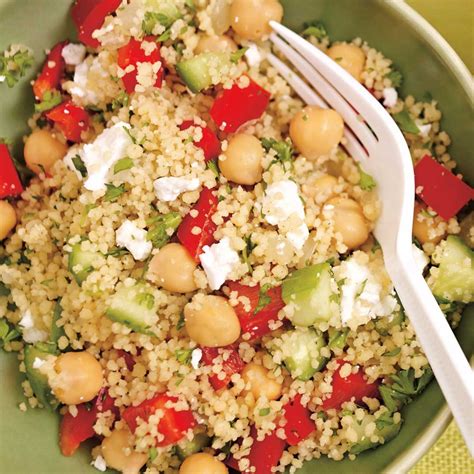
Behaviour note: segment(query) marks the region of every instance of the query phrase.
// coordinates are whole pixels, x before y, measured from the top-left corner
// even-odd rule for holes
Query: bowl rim
[[[441,34],[420,14],[405,2],[386,2],[382,0],[377,1],[383,2],[386,7],[412,27],[422,39],[426,41],[452,72],[468,96],[472,106],[474,95],[472,85],[472,76],[467,67],[457,53]],[[452,419],[452,415],[448,405],[444,403],[438,414],[432,420],[424,432],[411,447],[384,469],[385,473],[399,474],[408,472],[434,444],[446,429]]]

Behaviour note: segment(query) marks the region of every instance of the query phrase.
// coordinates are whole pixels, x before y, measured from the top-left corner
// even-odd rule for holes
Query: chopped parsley
[[[403,132],[415,134],[419,134],[420,131],[417,125],[411,117],[406,109],[404,109],[398,113],[393,115],[394,120],[395,120],[399,127]]]
[[[256,246],[257,245],[252,242],[252,236],[250,235],[244,239],[246,243],[245,247],[242,251],[242,258],[245,264],[247,264],[250,273],[252,271],[252,267],[249,261],[250,256],[253,250]]]
[[[377,184],[373,177],[364,171],[359,163],[357,163],[358,168],[360,177],[359,183],[358,183],[360,187],[362,190],[369,191],[373,189],[377,186]]]
[[[220,175],[220,171],[217,164],[216,160],[209,160],[206,165],[208,169],[212,171],[218,179]]]
[[[391,81],[392,87],[396,88],[400,87],[403,81],[403,77],[401,73],[397,70],[396,69],[392,69],[392,71],[385,75],[385,78],[389,79]]]
[[[185,320],[184,313],[181,313],[177,324],[177,330],[181,330],[185,325]]]
[[[154,248],[161,248],[169,241],[172,235],[181,223],[182,219],[178,212],[171,212],[164,215],[160,215],[147,220],[147,224],[149,228],[147,235],[147,240],[151,241]]]
[[[331,349],[344,349],[349,331],[349,329],[345,328],[339,331],[337,330],[332,330],[331,332],[331,327],[329,333],[329,338],[328,347]]]
[[[268,408],[260,409],[259,414],[259,415],[263,417],[263,416],[267,416],[270,412],[271,411],[270,408],[266,407]]]
[[[244,55],[248,49],[248,47],[243,47],[245,48],[240,48],[240,49],[230,54],[230,59],[232,63],[237,64]]]
[[[133,161],[130,157],[126,157],[119,160],[115,163],[114,170],[114,174],[130,169],[133,167]]]
[[[9,296],[9,295],[11,292],[9,288],[1,281],[0,282],[0,297],[2,297]]]
[[[84,179],[87,175],[87,169],[80,155],[77,155],[72,158],[72,162],[77,171],[78,171]]]
[[[34,59],[31,50],[25,46],[19,45],[11,45],[9,49],[0,54],[0,83],[5,82],[11,89],[21,78],[25,76],[29,68],[33,65]]]
[[[150,293],[139,293],[136,297],[136,302],[140,305],[141,305],[150,310],[153,309],[154,303],[155,305],[155,300],[154,296]]]
[[[175,356],[178,362],[179,362],[186,365],[190,363],[193,350],[194,349],[177,349],[175,352]]]
[[[114,111],[122,107],[125,107],[129,105],[129,96],[125,91],[121,91],[116,98],[113,99],[110,107],[111,107],[112,111]]]
[[[376,426],[377,430],[381,430],[385,428],[385,427],[392,426],[394,423],[393,417],[392,417],[390,412],[386,411],[380,416],[375,421]]]
[[[59,105],[62,101],[62,97],[60,92],[56,90],[47,90],[43,95],[42,102],[35,104],[35,112],[44,112],[49,110]]]
[[[58,299],[55,304],[52,321],[50,339],[52,343],[57,344],[59,338],[65,335],[64,328],[57,325],[57,321],[60,319],[62,314],[61,299]]]
[[[14,327],[13,327],[4,319],[0,319],[0,347],[3,347],[4,344],[14,340],[20,336],[20,332]]]
[[[401,352],[401,348],[397,347],[391,351],[389,351],[383,354],[384,357],[392,357],[397,355]]]
[[[286,141],[278,141],[272,138],[262,138],[261,141],[262,145],[267,152],[272,148],[276,153],[276,157],[269,166],[271,166],[276,163],[280,163],[283,164],[288,163],[292,163],[293,159],[294,151],[291,141],[289,139]]]
[[[314,37],[319,40],[320,40],[327,36],[327,31],[324,25],[318,21],[314,20],[312,21],[304,23],[304,29],[301,34],[303,36],[310,36]]]
[[[258,313],[258,312],[262,310],[271,303],[271,298],[272,297],[268,296],[268,292],[271,288],[271,284],[265,284],[260,288],[258,302],[253,313],[254,315]]]
[[[107,190],[104,197],[104,201],[109,202],[113,202],[117,200],[120,196],[126,192],[126,188],[124,183],[118,186],[116,186],[112,184],[106,184]]]
[[[149,457],[150,461],[154,461],[156,458],[158,454],[157,448],[155,447],[151,447],[149,450]]]
[[[120,257],[125,255],[129,253],[127,249],[122,247],[115,247],[117,248],[113,248],[105,255],[107,256]]]

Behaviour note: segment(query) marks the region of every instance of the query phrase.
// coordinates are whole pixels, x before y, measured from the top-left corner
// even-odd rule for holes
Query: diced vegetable
[[[157,0],[148,3],[149,7],[152,7],[153,11],[146,11],[142,25],[142,29],[146,35],[152,34],[155,27],[158,24],[168,28],[177,20],[183,16],[173,0]]]
[[[120,48],[118,52],[117,62],[120,68],[124,70],[129,66],[133,66],[133,70],[125,74],[122,78],[125,88],[128,94],[133,93],[138,82],[137,79],[139,63],[147,63],[154,64],[158,62],[162,63],[156,74],[156,79],[154,87],[159,88],[161,87],[164,75],[164,68],[160,52],[160,45],[155,42],[156,38],[152,36],[147,36],[140,41],[133,38],[131,38],[128,44]],[[146,51],[149,48],[142,47],[144,42],[150,43],[155,46],[148,55]]]
[[[291,318],[292,323],[297,326],[310,326],[319,321],[329,321],[334,313],[334,307],[338,305],[334,302],[337,298],[337,294],[334,288],[336,287],[333,277],[331,267],[329,263],[326,262],[314,265],[292,272],[284,281],[282,287],[282,296],[285,303],[293,306],[294,312]]]
[[[42,101],[46,92],[51,92],[59,88],[60,81],[63,75],[65,68],[65,62],[62,56],[62,50],[68,43],[66,40],[55,45],[47,56],[42,69],[38,77],[33,84],[33,90],[36,100]]]
[[[398,435],[401,428],[402,423],[401,419],[397,424],[394,419],[394,415],[387,412],[384,413],[378,418],[369,413],[364,414],[362,421],[358,421],[355,415],[352,415],[353,422],[350,427],[358,434],[358,441],[351,446],[350,451],[351,454],[358,454],[364,451],[388,442]],[[375,423],[376,428],[373,433],[369,436],[366,435],[366,428],[371,423]],[[375,436],[379,437],[377,441],[371,441]]]
[[[221,151],[221,144],[219,140],[213,131],[209,127],[205,127],[198,125],[194,124],[194,122],[190,120],[183,122],[180,127],[181,130],[185,130],[193,126],[198,127],[202,130],[202,137],[199,141],[195,141],[194,144],[197,147],[203,150],[205,159],[206,163],[207,162],[214,159],[218,157]]]
[[[156,321],[155,299],[152,293],[152,289],[145,284],[137,284],[134,286],[120,288],[111,299],[109,306],[106,311],[107,317],[113,321],[123,324],[136,332],[152,335],[153,334],[150,330],[151,325]]]
[[[35,368],[35,360],[40,363],[44,363],[45,359],[54,353],[54,348],[46,344],[36,345],[31,345],[27,344],[24,349],[24,360],[27,378],[36,397],[41,404],[50,410],[55,410],[59,404],[52,392],[46,375],[40,372],[39,368]]]
[[[217,374],[209,375],[209,381],[215,390],[219,390],[227,386],[230,382],[232,374],[239,373],[244,369],[245,365],[238,352],[237,347],[231,345],[221,349],[209,347],[202,347],[202,362],[206,365],[213,365],[213,362],[219,354],[224,351],[228,354],[226,358],[222,363],[222,370],[225,374],[225,378],[220,379]]]
[[[152,242],[154,248],[162,248],[170,239],[173,232],[178,228],[182,221],[180,214],[176,212],[171,212],[164,215],[160,215],[147,220],[148,230],[147,235],[147,239]],[[170,236],[170,231],[172,232]]]
[[[359,367],[358,372],[349,374],[346,378],[340,375],[340,368],[347,363],[343,360],[338,360],[339,365],[333,375],[332,384],[332,392],[323,402],[322,406],[323,410],[335,409],[339,409],[344,402],[354,399],[356,403],[362,402],[364,397],[373,398],[378,398],[379,396],[378,382],[368,383],[363,369]]]
[[[145,421],[159,409],[164,413],[158,424],[158,432],[165,437],[162,441],[157,442],[157,446],[161,447],[175,444],[185,437],[186,432],[196,426],[196,421],[191,410],[186,410],[178,411],[167,406],[168,403],[173,403],[179,400],[175,397],[171,397],[164,394],[159,394],[151,399],[146,400],[139,405],[126,408],[121,416],[126,422],[133,433],[138,427],[138,418]]]
[[[261,87],[250,78],[248,87],[241,88],[238,84],[234,84],[231,89],[224,89],[220,95],[215,100],[210,112],[211,117],[220,130],[230,133],[234,132],[242,125],[249,121],[257,119],[261,117],[267,107],[271,97],[270,93]]]
[[[14,164],[8,148],[6,144],[0,142],[0,167],[1,171],[0,178],[0,199],[17,196],[23,192],[23,187]]]
[[[126,351],[121,349],[116,351],[118,352],[119,358],[123,358],[126,366],[129,371],[132,371],[136,363],[134,358],[133,355]]]
[[[68,258],[68,269],[73,275],[78,285],[82,285],[94,268],[97,263],[97,259],[100,254],[96,252],[82,250],[82,243],[80,242],[73,245],[72,250]]]
[[[60,337],[64,335],[64,328],[57,325],[57,321],[61,318],[62,312],[61,301],[62,300],[58,299],[55,304],[53,312],[53,316],[51,325],[50,340],[52,344],[57,344]]]
[[[2,76],[4,82],[10,89],[18,83],[21,78],[25,76],[29,68],[33,65],[34,59],[32,52],[29,48],[23,45],[13,44],[8,49],[0,53],[0,76]]]
[[[246,333],[250,334],[250,340],[259,338],[271,332],[269,325],[270,321],[277,322],[279,311],[285,306],[282,300],[281,287],[265,288],[258,285],[252,287],[241,284],[237,282],[228,282],[227,285],[231,292],[237,292],[239,297],[246,297],[249,301],[248,305],[239,301],[238,305],[234,309],[239,319],[242,333]]]
[[[286,404],[283,408],[286,421],[284,427],[287,443],[293,447],[305,439],[317,429],[314,422],[310,417],[311,413],[309,409],[301,404],[301,395],[297,395],[293,400]]]
[[[327,345],[322,333],[313,329],[301,328],[297,328],[285,334],[284,345],[284,354],[293,354],[284,359],[284,364],[290,372],[293,378],[305,381],[309,380],[317,372],[323,369],[328,359],[321,355],[320,350]]]
[[[215,190],[204,187],[201,192],[198,200],[191,211],[184,218],[178,229],[177,234],[179,241],[183,244],[194,259],[199,262],[202,249],[205,245],[210,245],[215,242],[214,236],[217,226],[211,219],[217,208],[218,200]],[[195,227],[201,229],[200,233],[196,235],[193,231]],[[193,211],[198,211],[196,216]]]
[[[474,252],[457,236],[449,235],[445,243],[441,243],[442,249],[440,257],[438,258],[439,264],[438,272],[434,275],[434,280],[431,286],[434,295],[442,301],[470,303],[474,301]]]
[[[176,447],[176,452],[180,460],[184,461],[188,457],[198,452],[202,451],[203,448],[208,447],[211,443],[211,439],[206,433],[200,432],[196,432],[192,440],[188,440],[186,439],[178,443]]]
[[[349,329],[345,328],[341,330],[337,330],[330,327],[328,331],[329,337],[328,347],[332,350],[338,349],[342,350],[346,347],[346,342],[349,331]]]
[[[114,400],[108,395],[107,390],[103,388],[95,400],[89,404],[81,404],[76,406],[78,415],[74,416],[68,412],[62,417],[60,428],[60,438],[59,442],[61,451],[64,456],[72,456],[79,447],[82,442],[95,436],[96,434],[93,427],[97,420],[98,414],[110,410],[116,417],[118,414],[118,410],[115,406]]]
[[[46,117],[53,122],[63,134],[66,139],[76,143],[81,141],[81,136],[82,132],[87,131],[89,127],[89,114],[81,107],[74,105],[71,101],[67,101],[53,108],[46,113]]]
[[[447,220],[456,215],[459,210],[474,198],[474,189],[469,186],[429,155],[425,155],[415,166],[415,180],[416,194],[443,219]]]
[[[181,78],[193,93],[197,93],[215,84],[212,79],[221,74],[222,70],[231,66],[231,60],[229,54],[212,52],[206,52],[180,62],[176,65],[176,69]]]
[[[71,10],[71,15],[78,32],[78,37],[85,45],[93,47],[99,47],[99,41],[93,37],[93,32],[97,29],[101,28],[104,22],[106,16],[114,12],[120,5],[123,0],[76,0]]]

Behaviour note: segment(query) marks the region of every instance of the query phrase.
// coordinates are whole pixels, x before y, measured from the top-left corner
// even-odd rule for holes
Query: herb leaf
[[[259,293],[259,297],[257,305],[253,313],[254,315],[256,314],[267,306],[271,303],[271,298],[272,297],[268,296],[268,292],[271,288],[271,284],[264,284],[260,289]]]
[[[129,96],[125,91],[121,91],[116,98],[113,99],[111,103],[111,107],[112,111],[114,111],[122,107],[128,106],[129,104]]]
[[[410,116],[407,110],[403,109],[402,111],[398,113],[393,115],[393,118],[399,126],[401,130],[407,133],[417,134],[421,133],[418,127],[414,121]]]
[[[385,75],[385,78],[389,79],[391,81],[392,87],[396,88],[400,87],[403,81],[403,77],[401,73],[396,69],[392,69],[389,73]]]
[[[105,255],[108,256],[119,257],[125,255],[129,253],[127,249],[125,248],[119,247],[121,248],[116,247],[118,248],[113,248]]]
[[[13,327],[4,319],[0,319],[0,349],[6,343],[12,341],[20,336],[20,332],[14,327]]]
[[[277,155],[274,161],[270,165],[270,166],[276,163],[292,163],[294,152],[291,141],[289,139],[286,141],[278,141],[272,138],[262,138],[261,141],[262,145],[267,152],[271,149],[275,151]]]
[[[364,171],[359,163],[357,163],[357,164],[359,171],[360,179],[358,184],[362,190],[369,191],[373,189],[377,186],[377,184],[373,177]]]
[[[252,235],[249,236],[244,238],[246,245],[242,251],[242,256],[244,263],[246,263],[250,272],[252,271],[252,267],[249,261],[249,258],[253,250],[256,246],[257,245],[252,242]]]
[[[314,20],[313,21],[307,22],[304,23],[304,29],[301,34],[303,36],[312,36],[316,38],[317,39],[322,39],[327,36],[327,32],[325,27],[321,22]]]
[[[143,306],[148,309],[152,309],[155,303],[155,297],[150,293],[139,293],[136,297],[135,299],[138,304]]]
[[[186,365],[190,363],[193,350],[194,349],[177,349],[175,352],[175,356],[178,362],[179,362]]]
[[[49,110],[60,104],[62,101],[61,93],[56,90],[47,90],[43,95],[42,102],[35,104],[35,112],[44,112]]]
[[[181,223],[182,219],[178,212],[171,212],[164,215],[160,215],[148,220],[147,224],[149,228],[147,235],[147,240],[151,241],[154,248],[161,248],[170,240],[171,236]]]
[[[237,64],[239,61],[244,55],[248,49],[248,47],[243,47],[236,51],[231,53],[230,55],[230,59],[232,63]]]
[[[389,351],[383,354],[384,357],[392,357],[397,355],[401,352],[401,348],[397,347],[391,351]]]
[[[84,179],[87,175],[87,169],[80,155],[77,155],[72,158],[72,162],[77,171],[78,171]]]
[[[263,416],[267,416],[270,412],[271,411],[269,407],[262,409],[259,410],[259,415],[263,417]]]
[[[126,157],[119,160],[115,163],[114,170],[114,174],[130,169],[133,167],[133,161],[130,157]]]
[[[207,168],[213,172],[218,179],[220,175],[220,171],[217,164],[216,160],[211,160],[206,163]]]
[[[118,186],[114,186],[113,184],[106,184],[107,190],[104,197],[104,201],[109,202],[113,202],[117,200],[122,194],[126,192],[126,188],[124,183]]]
[[[9,288],[1,281],[0,282],[0,297],[8,296],[11,292]]]
[[[9,49],[0,54],[0,83],[6,82],[7,86],[11,88],[23,77],[25,76],[27,71],[33,64],[34,59],[32,53],[27,47],[21,46],[16,46],[12,45]]]

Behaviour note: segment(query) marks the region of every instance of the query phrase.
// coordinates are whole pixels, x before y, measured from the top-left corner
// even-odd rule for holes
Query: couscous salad
[[[336,111],[305,105],[265,58],[270,20],[281,21],[284,8],[275,0],[76,0],[70,9],[78,40],[54,44],[32,86],[36,103],[24,144],[24,163],[13,156],[7,142],[0,145],[0,338],[4,351],[18,351],[26,400],[20,410],[41,408],[59,411],[61,453],[71,457],[85,440],[95,439],[90,462],[99,471],[196,474],[295,472],[306,461],[326,455],[337,461],[389,442],[403,429],[403,409],[432,379],[430,367],[384,267],[382,251],[371,233],[380,211],[377,184],[344,150],[343,119]],[[463,305],[474,300],[473,215],[465,210],[473,191],[455,171],[455,161],[448,153],[450,138],[440,127],[441,113],[434,98],[399,97],[398,91],[403,79],[391,61],[358,37],[351,42],[332,42],[322,23],[307,23],[301,34],[345,68],[381,101],[403,131],[412,155],[417,180],[412,252],[453,328],[459,321]],[[29,48],[14,44],[1,56],[2,78],[9,86],[28,64]]]

